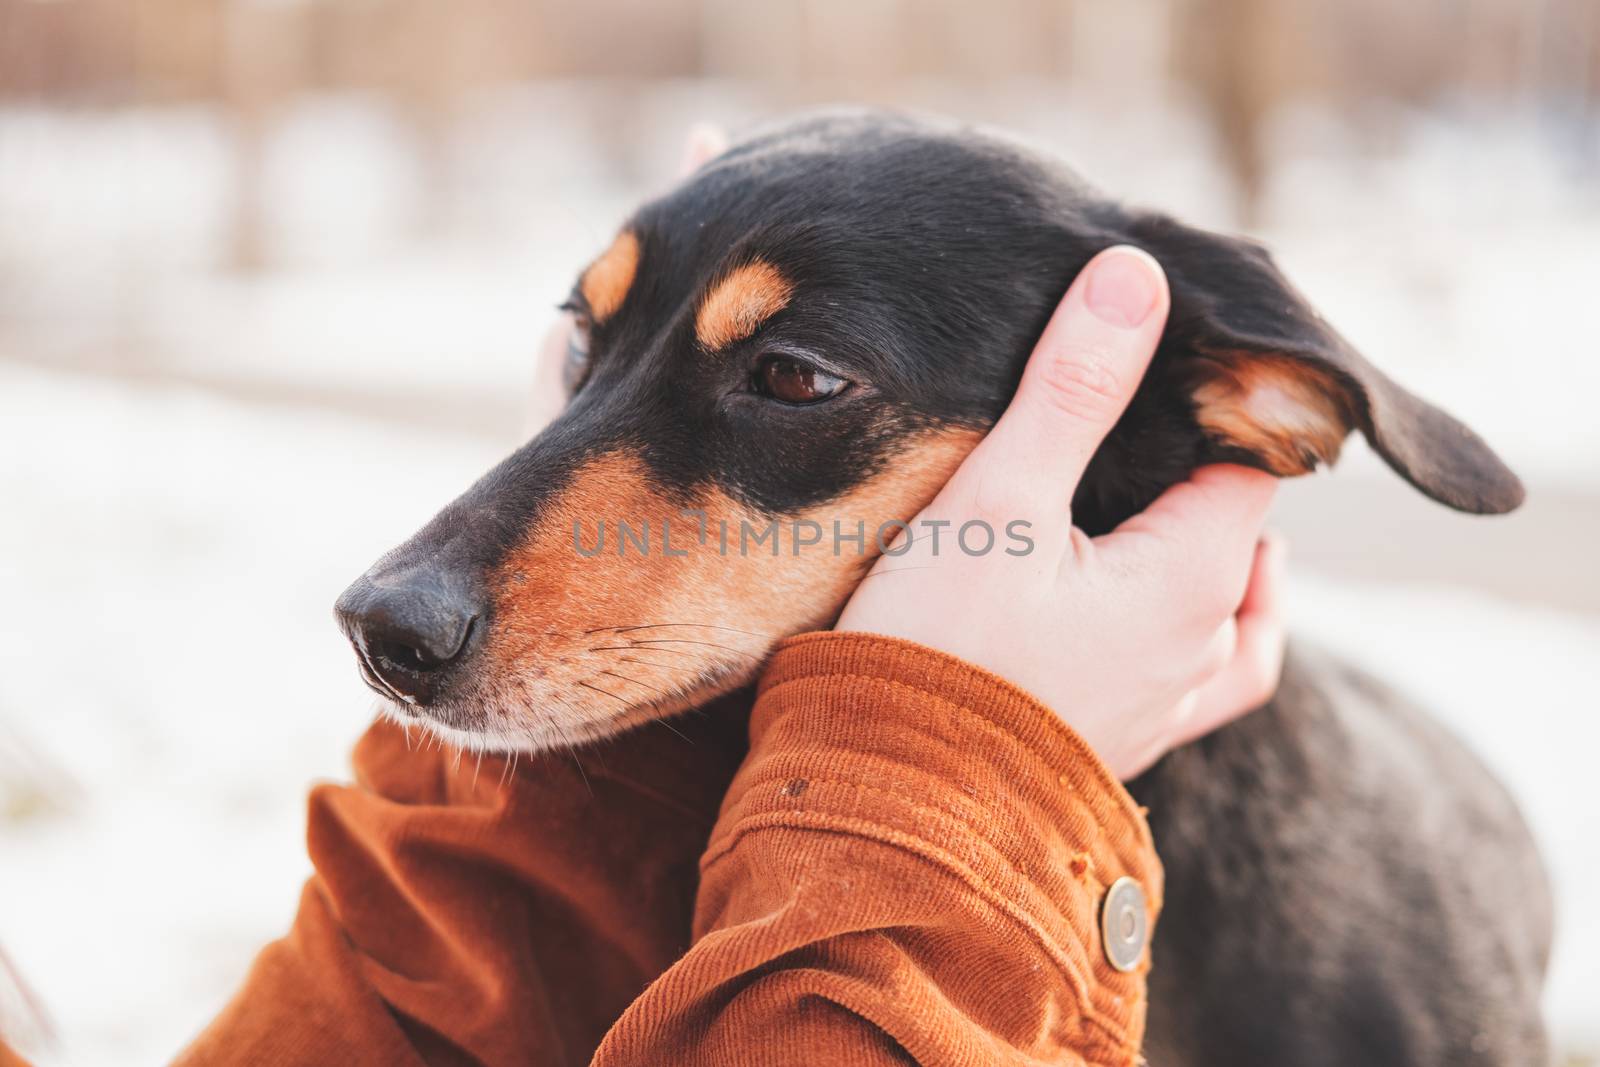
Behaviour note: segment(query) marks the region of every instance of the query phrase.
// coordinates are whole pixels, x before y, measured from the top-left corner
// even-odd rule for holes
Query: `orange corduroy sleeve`
[[[729,791],[701,866],[693,948],[634,1002],[606,1037],[595,1060],[598,1067],[630,1065],[1131,1064],[1138,1062],[1144,1017],[1147,954],[1131,974],[1116,970],[1104,957],[1098,933],[1098,908],[1108,886],[1121,876],[1137,879],[1146,892],[1151,926],[1160,905],[1161,873],[1144,820],[1128,794],[1080,739],[1035,699],[999,678],[931,649],[868,634],[823,633],[800,636],[781,646],[763,679],[751,726],[751,750]]]
[[[652,725],[579,752],[524,756],[514,770],[502,759],[457,755],[381,722],[357,746],[355,784],[318,786],[310,800],[308,847],[317,872],[305,886],[292,931],[262,950],[233,1000],[177,1061],[184,1065],[399,1067],[409,1064],[583,1065],[623,1008],[688,947],[698,860],[728,782],[745,750],[747,696],[686,717],[671,730]]]

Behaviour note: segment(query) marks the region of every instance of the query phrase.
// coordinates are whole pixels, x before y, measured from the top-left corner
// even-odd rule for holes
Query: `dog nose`
[[[463,658],[482,610],[477,598],[457,588],[444,577],[429,572],[412,572],[399,575],[363,576],[339,597],[334,610],[341,628],[355,648],[363,676],[369,686],[383,695],[414,705],[428,705],[442,694],[450,667]]]

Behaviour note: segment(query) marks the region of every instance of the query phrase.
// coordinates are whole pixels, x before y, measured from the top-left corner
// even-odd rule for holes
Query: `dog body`
[[[1292,646],[1278,693],[1266,708],[1169,755],[1129,787],[1144,807],[1168,876],[1151,976],[1146,1056],[1154,1067],[1545,1064],[1549,1056],[1539,1005],[1551,936],[1551,904],[1540,858],[1512,800],[1470,752],[1432,719],[1371,678],[1314,651]]]
[[[1418,490],[1462,511],[1506,511],[1521,502],[1521,484],[1469,429],[1388,381],[1311,311],[1257,246],[1128,209],[1097,195],[1059,164],[997,137],[911,118],[856,112],[808,118],[752,136],[637,213],[579,278],[568,304],[577,321],[568,368],[569,405],[557,420],[351,586],[336,608],[368,681],[396,714],[470,747],[540,748],[583,742],[693,706],[748,683],[777,639],[829,623],[881,549],[884,525],[913,517],[1003,410],[1050,311],[1084,263],[1110,244],[1136,243],[1162,261],[1174,295],[1167,330],[1139,392],[1090,465],[1073,501],[1074,522],[1092,535],[1112,528],[1205,462],[1240,461],[1289,477],[1333,460],[1352,429]],[[1537,1063],[1544,1052],[1536,1002],[1549,942],[1547,890],[1528,836],[1506,795],[1454,740],[1371,683],[1323,660],[1296,655],[1270,708],[1170,756],[1135,783],[1169,874],[1152,984],[1149,1043],[1154,1064]]]

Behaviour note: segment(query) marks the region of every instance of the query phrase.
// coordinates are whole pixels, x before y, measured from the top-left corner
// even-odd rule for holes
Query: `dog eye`
[[[590,327],[587,318],[580,313],[575,315],[574,325],[568,336],[567,346],[562,371],[563,383],[569,394],[575,394],[587,377],[590,365]]]
[[[790,404],[809,404],[823,401],[839,394],[850,385],[848,381],[823,371],[804,361],[789,357],[779,357],[766,360],[757,367],[754,383],[756,393]]]

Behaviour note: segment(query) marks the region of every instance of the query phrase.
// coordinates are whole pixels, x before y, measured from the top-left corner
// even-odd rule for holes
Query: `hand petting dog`
[[[1283,541],[1262,531],[1277,479],[1260,471],[1232,465],[1205,466],[1107,535],[1092,539],[1073,526],[1069,503],[1089,460],[1131,399],[1158,344],[1171,299],[1163,272],[1152,256],[1123,245],[1096,256],[1067,291],[1033,353],[1017,393],[1006,413],[910,529],[946,521],[951,532],[976,519],[997,530],[1025,520],[1035,549],[1025,555],[936,551],[932,537],[918,535],[881,558],[846,606],[836,628],[902,637],[956,655],[1024,687],[1057,712],[1124,779],[1134,777],[1172,749],[1264,704],[1277,688],[1285,641],[1280,592],[1285,556]]]

